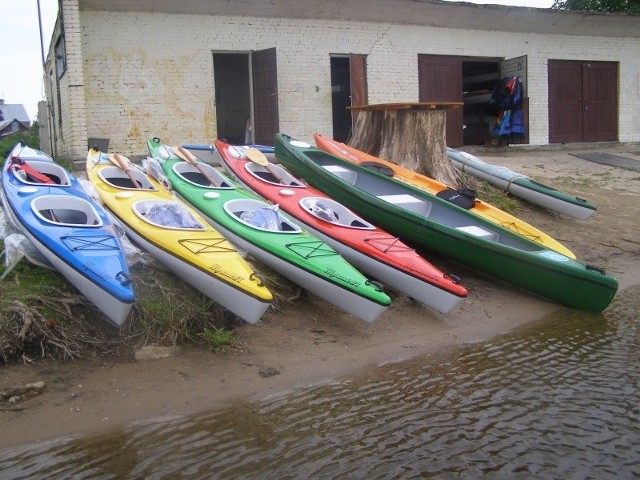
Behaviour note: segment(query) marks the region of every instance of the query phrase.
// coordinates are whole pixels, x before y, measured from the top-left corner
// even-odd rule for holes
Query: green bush
[[[32,125],[29,131],[12,134],[5,137],[0,140],[0,159],[4,160],[14,147],[16,144],[21,142],[30,147],[40,149],[39,126],[37,121],[32,124]]]

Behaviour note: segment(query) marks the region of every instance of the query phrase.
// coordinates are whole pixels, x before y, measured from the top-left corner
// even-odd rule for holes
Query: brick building
[[[573,13],[539,9],[441,2],[433,0],[327,0],[323,2],[296,1],[160,0],[119,1],[105,0],[62,0],[47,60],[47,94],[55,154],[74,159],[85,158],[89,139],[109,139],[109,149],[129,155],[144,155],[147,138],[158,136],[171,143],[210,143],[217,135],[233,141],[267,143],[277,130],[308,140],[314,131],[345,140],[352,124],[347,104],[432,101],[463,101],[465,107],[448,113],[447,140],[451,146],[486,143],[497,114],[487,95],[504,76],[519,76],[523,82],[528,143],[535,145],[563,142],[605,141],[640,142],[640,16]]]

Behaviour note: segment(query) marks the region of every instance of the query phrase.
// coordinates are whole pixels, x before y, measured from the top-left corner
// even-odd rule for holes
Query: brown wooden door
[[[254,119],[255,143],[266,145],[273,145],[275,134],[279,132],[278,94],[277,75],[276,48],[272,48],[260,51],[256,51],[252,53],[252,70],[254,105]]]
[[[366,105],[368,101],[368,89],[366,67],[366,55],[353,54],[349,54],[350,80],[350,94],[351,106],[357,106]],[[352,126],[355,125],[357,117],[357,111],[352,111]]]
[[[548,68],[549,108],[549,143],[558,143],[609,141],[617,140],[618,129],[617,120],[617,64],[613,62],[590,62],[555,60],[550,60]]]
[[[550,60],[548,68],[549,114],[549,143],[566,143],[582,141],[582,76],[580,62],[568,61],[554,61]]]
[[[419,78],[419,102],[463,102],[462,70],[462,58],[453,56],[418,55]],[[451,147],[458,147],[463,145],[463,109],[447,109],[446,136],[447,145]]]
[[[582,64],[583,86],[583,141],[589,142],[604,141],[614,141],[618,139],[617,68],[617,64],[613,62],[588,62]]]

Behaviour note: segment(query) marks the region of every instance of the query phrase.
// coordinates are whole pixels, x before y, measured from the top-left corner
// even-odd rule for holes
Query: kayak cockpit
[[[376,227],[362,218],[346,207],[338,202],[332,199],[321,197],[306,197],[298,201],[301,207],[310,214],[319,219],[333,224],[351,228],[374,230]]]
[[[178,162],[173,165],[172,169],[174,173],[184,180],[192,184],[200,187],[220,189],[234,189],[235,187],[228,179],[217,170],[210,165],[200,162],[196,165],[186,162]]]
[[[103,225],[102,219],[89,201],[78,197],[66,195],[42,195],[32,200],[30,205],[35,216],[46,223],[74,227],[99,227]]]
[[[51,161],[47,161],[31,160],[25,161],[17,157],[11,164],[11,168],[17,179],[26,184],[37,185],[60,186],[70,186],[71,182],[67,173],[59,164]]]
[[[306,185],[302,183],[294,177],[287,171],[279,165],[270,164],[268,169],[264,166],[251,162],[247,162],[244,167],[247,171],[253,176],[264,182],[276,185],[285,185],[289,187],[300,188],[306,187]]]
[[[201,230],[205,230],[205,226],[197,219],[193,216],[189,210],[177,202],[151,199],[136,201],[132,206],[133,211],[137,217],[148,223],[158,227],[170,229]]]
[[[295,224],[280,214],[277,205],[270,205],[259,200],[249,199],[235,199],[225,203],[224,208],[228,215],[240,222],[252,228],[259,230],[277,233],[300,233],[301,229]]]
[[[98,174],[101,180],[113,187],[121,189],[144,190],[157,190],[145,173],[137,169],[133,168],[127,173],[119,167],[114,166],[112,167],[106,167],[98,171]],[[133,182],[131,177],[133,177],[140,187],[138,188]]]

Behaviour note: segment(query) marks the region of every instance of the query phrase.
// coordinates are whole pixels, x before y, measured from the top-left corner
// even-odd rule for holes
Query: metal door
[[[272,48],[269,49],[252,52],[252,71],[254,114],[254,129],[255,135],[254,140],[256,144],[273,145],[275,134],[279,132],[278,96],[276,49]]]

